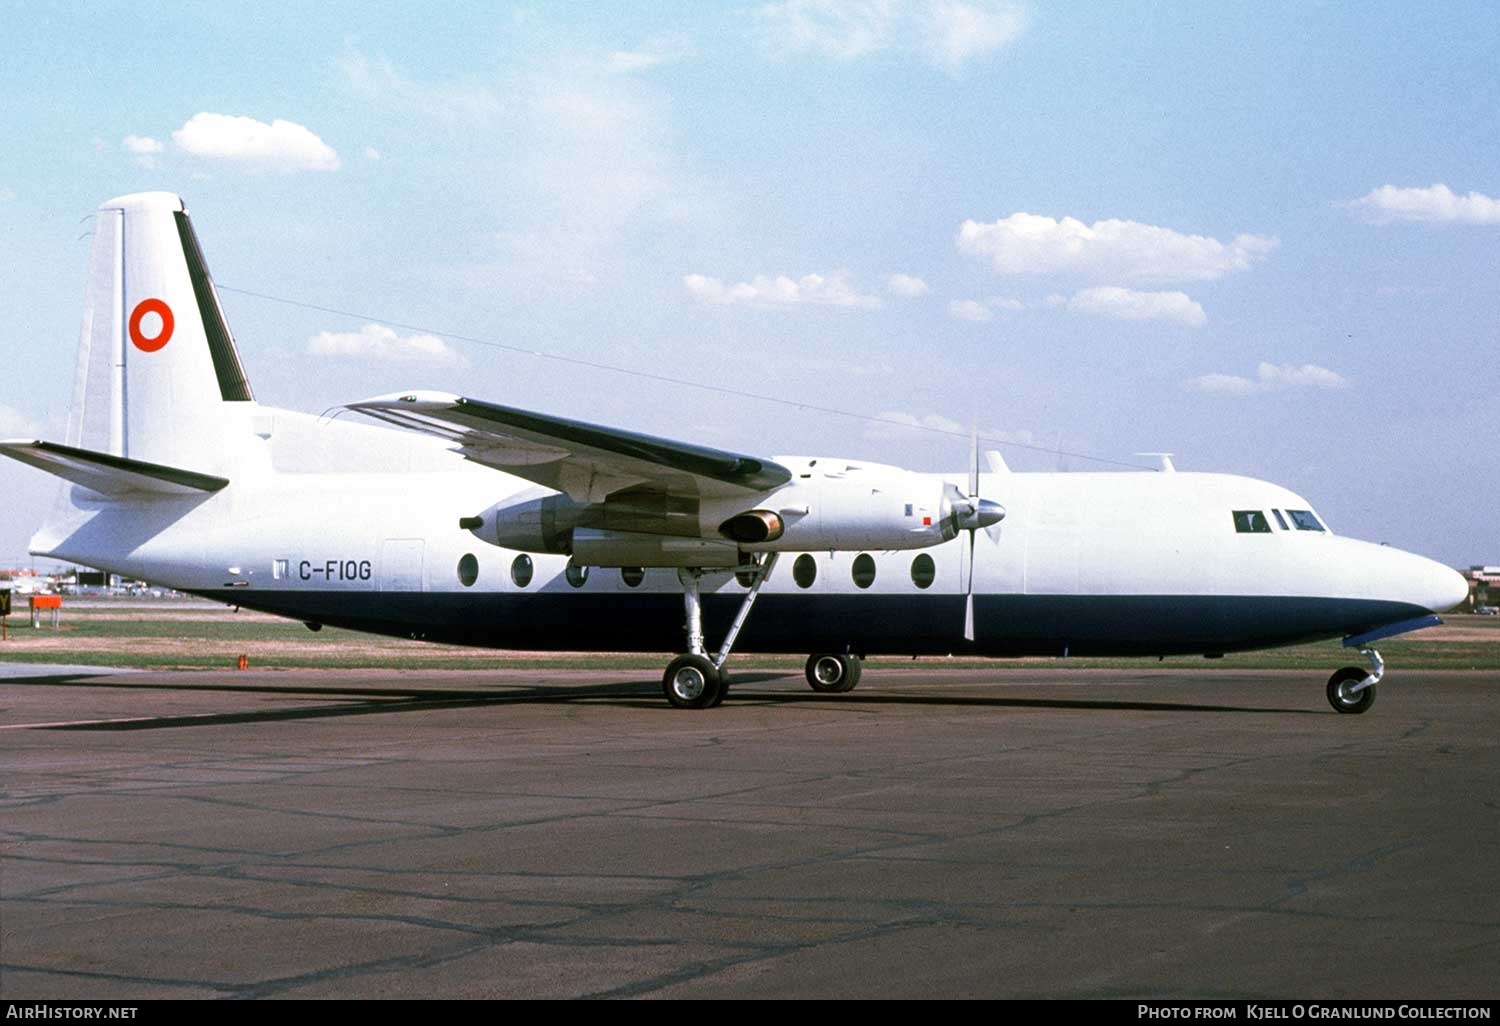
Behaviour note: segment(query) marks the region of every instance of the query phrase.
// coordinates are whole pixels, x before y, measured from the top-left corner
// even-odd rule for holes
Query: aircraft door
[[[425,542],[420,539],[386,539],[382,546],[379,580],[379,588],[381,592],[425,591],[424,560]]]

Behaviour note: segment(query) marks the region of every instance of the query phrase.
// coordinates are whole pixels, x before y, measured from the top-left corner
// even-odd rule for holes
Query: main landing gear
[[[1361,714],[1374,704],[1376,697],[1376,686],[1384,675],[1384,664],[1378,652],[1372,648],[1362,648],[1360,653],[1370,660],[1371,666],[1369,671],[1353,666],[1341,668],[1330,677],[1327,686],[1327,698],[1334,709],[1341,714]]]
[[[663,678],[663,692],[668,702],[675,708],[694,709],[712,708],[720,704],[728,691],[728,682],[723,667],[759,593],[762,585],[772,571],[778,554],[772,551],[758,560],[751,584],[716,656],[710,657],[706,650],[702,626],[700,587],[703,568],[686,568],[679,570],[679,578],[684,586],[685,624],[688,651],[668,663]]]
[[[813,690],[820,693],[843,693],[853,690],[861,676],[863,660],[859,655],[850,654],[815,654],[809,657],[805,666],[805,675]]]

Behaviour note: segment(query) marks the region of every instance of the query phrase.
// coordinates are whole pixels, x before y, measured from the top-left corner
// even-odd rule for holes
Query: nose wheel
[[[1371,660],[1371,670],[1353,666],[1341,668],[1329,678],[1326,693],[1330,705],[1340,714],[1362,714],[1374,705],[1376,697],[1376,684],[1383,678],[1384,662],[1374,649],[1365,648],[1360,652]]]

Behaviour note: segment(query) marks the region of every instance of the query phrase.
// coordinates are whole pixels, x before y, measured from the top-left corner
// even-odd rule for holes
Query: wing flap
[[[228,479],[40,440],[10,440],[0,442],[0,453],[106,496],[123,498],[144,495],[192,495],[218,491],[229,483]]]
[[[519,409],[443,393],[422,392],[378,397],[350,404],[347,408],[400,427],[417,430],[449,439],[467,459],[567,493],[578,501],[599,501],[606,495],[623,488],[644,485],[672,493],[702,495],[768,491],[790,481],[792,472],[770,460]]]

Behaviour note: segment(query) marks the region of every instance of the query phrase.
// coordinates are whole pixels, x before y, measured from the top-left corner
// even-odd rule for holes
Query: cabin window
[[[1234,526],[1237,533],[1271,533],[1271,528],[1263,512],[1258,510],[1233,511]]]
[[[867,589],[873,584],[876,576],[876,565],[873,557],[866,553],[862,553],[854,559],[852,566],[852,578],[858,588]]]
[[[642,582],[644,578],[644,569],[640,567],[623,567],[621,570],[621,578],[626,585],[631,588],[638,587]]]
[[[1281,510],[1272,508],[1272,512],[1281,530],[1289,530],[1288,525],[1282,514]]]
[[[526,588],[533,578],[534,568],[533,562],[527,554],[518,554],[511,564],[510,574],[513,582],[518,588]]]
[[[1323,532],[1325,528],[1314,514],[1307,510],[1287,510],[1287,514],[1291,519],[1297,530]]]
[[[801,554],[795,561],[793,567],[793,577],[796,584],[801,588],[810,588],[815,581],[817,576],[817,567],[815,559],[809,554]]]
[[[457,568],[457,573],[461,584],[465,587],[471,587],[476,583],[479,569],[477,558],[472,554],[465,554],[460,558]]]
[[[585,565],[578,565],[569,563],[565,570],[565,577],[569,585],[575,588],[579,588],[583,586],[589,576],[589,567]]]
[[[935,579],[935,563],[930,555],[923,553],[914,558],[911,569],[911,579],[919,589],[927,589],[932,585]]]

